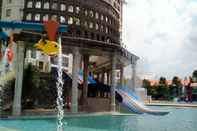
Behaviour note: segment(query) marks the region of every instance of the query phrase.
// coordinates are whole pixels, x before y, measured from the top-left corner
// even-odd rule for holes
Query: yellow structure
[[[52,56],[55,55],[57,55],[59,51],[59,46],[57,42],[53,41],[46,40],[41,39],[38,43],[36,43],[35,47],[39,50],[43,52],[44,54]]]

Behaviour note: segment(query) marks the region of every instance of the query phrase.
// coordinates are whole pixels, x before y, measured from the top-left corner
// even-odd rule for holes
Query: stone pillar
[[[73,53],[73,61],[72,76],[72,92],[71,105],[71,109],[72,113],[77,113],[78,111],[78,75],[80,66],[81,56],[81,55],[78,48],[74,48]]]
[[[132,91],[135,91],[136,85],[136,61],[135,56],[132,60],[132,66],[131,64],[132,68]]]
[[[17,44],[17,54],[16,54],[17,56],[16,71],[15,89],[14,92],[13,109],[12,114],[15,116],[21,115],[21,103],[22,91],[23,77],[24,61],[24,42],[20,41]]]
[[[110,85],[110,74],[108,70],[107,73],[107,85]]]
[[[120,85],[121,87],[124,86],[124,69],[123,65],[121,65],[120,70]]]
[[[116,111],[115,106],[116,108],[115,97],[115,89],[117,85],[115,84],[117,84],[116,79],[116,75],[115,77],[116,73],[116,69],[117,59],[116,53],[115,51],[112,57],[112,61],[111,64],[112,68],[111,75],[111,106],[110,104],[111,108],[112,113],[114,111]]]
[[[101,81],[104,85],[105,79],[105,70],[103,68],[101,75]]]
[[[84,66],[83,75],[83,90],[82,94],[83,102],[83,108],[85,109],[88,103],[87,103],[88,89],[88,77],[89,73],[88,69],[89,61],[89,55],[87,54],[86,53],[83,57],[83,65],[84,63],[83,68]]]

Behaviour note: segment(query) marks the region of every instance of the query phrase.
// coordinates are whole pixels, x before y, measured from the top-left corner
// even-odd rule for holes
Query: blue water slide
[[[165,115],[169,113],[169,111],[160,110],[156,110],[150,109],[146,106],[144,104],[141,100],[139,96],[138,96],[134,93],[127,87],[120,87],[116,89],[116,94],[120,97],[117,97],[119,102],[120,102],[121,105],[126,108],[130,111],[138,114],[143,114],[145,113],[155,115]]]

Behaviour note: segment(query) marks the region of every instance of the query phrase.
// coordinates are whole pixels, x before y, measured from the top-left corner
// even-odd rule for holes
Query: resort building
[[[51,20],[51,18],[55,18],[63,25],[67,25],[67,32],[61,34],[62,42],[63,54],[67,54],[64,59],[66,67],[71,79],[70,86],[68,86],[70,99],[67,98],[71,106],[71,112],[75,113],[79,111],[116,111],[117,104],[115,98],[115,88],[119,85],[123,86],[124,67],[130,64],[132,65],[132,87],[133,91],[135,87],[136,63],[139,57],[131,53],[122,46],[121,36],[122,28],[122,14],[123,0],[11,0],[3,0],[2,13],[2,20],[13,21],[11,20],[19,21],[41,23],[45,21]],[[19,33],[18,31],[13,35],[17,38],[16,42],[17,44],[16,78],[14,94],[13,107],[12,111],[13,115],[21,115],[22,103],[21,99],[22,93],[23,67],[24,65],[23,61],[36,65],[44,72],[50,71],[50,67],[54,66],[53,63],[55,58],[53,57],[44,56],[38,52],[33,57],[31,50],[27,50],[27,45],[33,45],[40,40],[42,32],[29,31],[25,30],[21,30]],[[99,83],[106,85],[107,90],[95,89],[98,90],[95,97],[90,97],[89,92],[88,76],[92,77]],[[79,84],[79,74],[82,70],[83,82]],[[25,55],[26,59],[24,60]],[[102,96],[104,97],[97,97]]]

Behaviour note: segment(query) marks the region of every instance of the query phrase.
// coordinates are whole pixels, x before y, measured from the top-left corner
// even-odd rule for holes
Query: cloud
[[[197,0],[129,0],[127,5],[124,9],[124,14],[123,41],[127,46],[129,50],[142,58],[147,60],[141,68],[146,69],[146,66],[148,66],[147,74],[151,74],[154,76],[165,76],[171,79],[174,75],[178,75],[182,77],[190,75],[193,70],[197,68],[197,60],[196,62],[197,54],[197,16]]]

